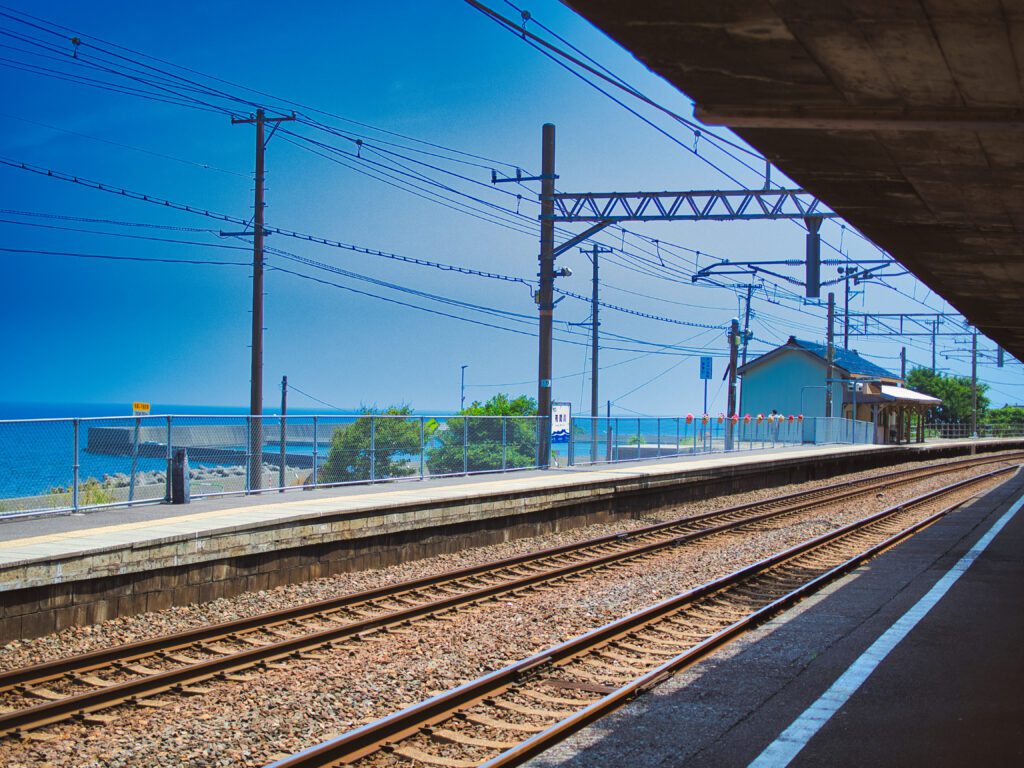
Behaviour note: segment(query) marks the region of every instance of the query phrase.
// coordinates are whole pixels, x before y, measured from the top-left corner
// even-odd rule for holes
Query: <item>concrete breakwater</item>
[[[173,447],[221,447],[226,448],[244,446],[248,441],[248,425],[243,421],[232,424],[172,424],[169,434],[166,424],[144,423],[138,427],[138,442],[167,444],[168,436]],[[92,452],[119,455],[131,452],[131,447],[135,439],[135,428],[133,424],[126,423],[118,426],[88,426],[86,449]],[[315,438],[321,447],[326,446],[335,430],[346,428],[347,424],[319,424],[315,430],[312,423],[287,423],[284,436],[286,446],[312,446]],[[262,438],[265,443],[281,443],[281,423],[266,422],[262,426]]]
[[[222,465],[245,465],[247,453],[244,447],[248,439],[248,430],[245,424],[232,425],[173,426],[171,430],[171,449],[187,448],[189,462]],[[135,451],[135,426],[91,426],[87,428],[86,450],[92,453],[115,456],[131,456]],[[285,465],[309,469],[313,467],[313,454],[286,452],[289,446],[313,445],[313,429],[311,424],[287,425],[285,436]],[[137,456],[145,458],[167,458],[167,427],[145,426],[138,429]],[[280,425],[264,425],[263,442],[272,444],[280,442]],[[262,463],[280,464],[280,450],[263,450]],[[322,457],[326,459],[328,444],[321,441]],[[320,430],[328,437],[336,426]]]

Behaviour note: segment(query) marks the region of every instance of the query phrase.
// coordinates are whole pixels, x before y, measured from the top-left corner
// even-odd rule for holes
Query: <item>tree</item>
[[[986,423],[992,426],[994,435],[1018,435],[1024,432],[1024,407],[1006,405],[1000,408],[988,411],[986,417]]]
[[[941,404],[928,409],[927,420],[934,423],[947,424],[967,423],[971,421],[972,411],[971,378],[947,376],[925,368],[914,368],[907,376],[907,387],[915,391],[930,395],[941,400]],[[979,422],[981,421],[990,401],[985,395],[988,386],[979,382],[977,386],[977,405]]]
[[[397,418],[412,416],[412,409],[407,405],[389,407],[383,411],[362,407],[362,415],[351,424],[340,426],[333,431],[327,459],[318,471],[318,483],[337,483],[402,477],[414,474],[418,470],[408,464],[408,457],[418,455],[420,451],[420,420],[413,418]]]
[[[437,428],[427,461],[431,474],[450,474],[535,466],[537,462],[537,420],[523,417],[536,416],[537,408],[535,399],[523,395],[512,399],[502,392],[484,403],[476,401]]]

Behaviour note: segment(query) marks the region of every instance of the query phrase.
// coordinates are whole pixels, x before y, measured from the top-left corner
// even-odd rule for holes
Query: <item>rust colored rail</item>
[[[1020,460],[1024,453],[1014,453],[899,471],[884,476],[844,482],[811,491],[789,494],[770,501],[741,505],[520,556],[297,607],[0,673],[0,695],[10,701],[30,701],[34,704],[0,713],[0,736],[14,734],[74,717],[82,718],[111,707],[170,692],[188,692],[190,686],[213,679],[230,679],[239,672],[277,662],[392,626],[424,618],[615,564],[650,556],[664,548],[791,515],[826,504],[950,471],[993,463]]]
[[[941,488],[805,542],[694,589],[661,602],[379,720],[274,763],[267,768],[321,768],[359,763],[367,757],[376,765],[390,765],[388,757],[453,768],[516,766],[770,617],[832,580],[932,523],[965,502],[965,498],[948,505],[948,496],[1017,470],[1004,468]]]

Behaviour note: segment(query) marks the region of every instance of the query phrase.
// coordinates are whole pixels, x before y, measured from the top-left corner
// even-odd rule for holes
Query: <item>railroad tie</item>
[[[547,729],[548,725],[536,725],[521,723],[515,723],[499,720],[482,715],[471,713],[466,713],[465,719],[483,726],[501,730],[505,730],[513,732],[538,733]]]
[[[37,698],[52,701],[61,701],[67,697],[48,688],[40,687],[35,687],[23,690],[23,695],[34,698]]]
[[[505,750],[517,746],[519,742],[507,741],[500,741],[471,736],[467,734],[443,728],[432,728],[430,736],[437,741],[454,743],[466,746],[474,746],[500,750]]]
[[[615,646],[623,649],[637,653],[673,657],[680,654],[681,650],[679,647],[663,645],[653,641],[646,641],[650,644],[644,646],[636,645],[632,643],[624,641],[617,641]]]
[[[591,698],[583,698],[573,699],[561,697],[550,696],[528,688],[523,688],[515,691],[516,694],[545,703],[552,704],[559,704],[577,707],[584,707],[596,700]]]
[[[535,681],[556,689],[575,690],[602,695],[607,695],[618,689],[616,687],[586,681],[576,680],[569,680],[562,678],[543,678]]]
[[[476,768],[480,765],[480,760],[461,760],[432,754],[412,746],[399,746],[394,748],[393,752],[407,758],[431,765],[443,766],[445,768]]]
[[[529,707],[511,702],[499,700],[493,700],[493,706],[502,709],[534,717],[558,720],[563,719],[574,713],[572,711],[559,711]]]

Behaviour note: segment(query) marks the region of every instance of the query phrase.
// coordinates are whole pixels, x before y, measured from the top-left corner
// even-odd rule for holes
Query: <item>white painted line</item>
[[[747,768],[786,768],[810,740],[849,699],[885,658],[938,602],[987,547],[1024,504],[1024,497],[1020,497],[978,541],[928,592],[869,647],[835,682],[819,699],[812,704],[751,763]]]

